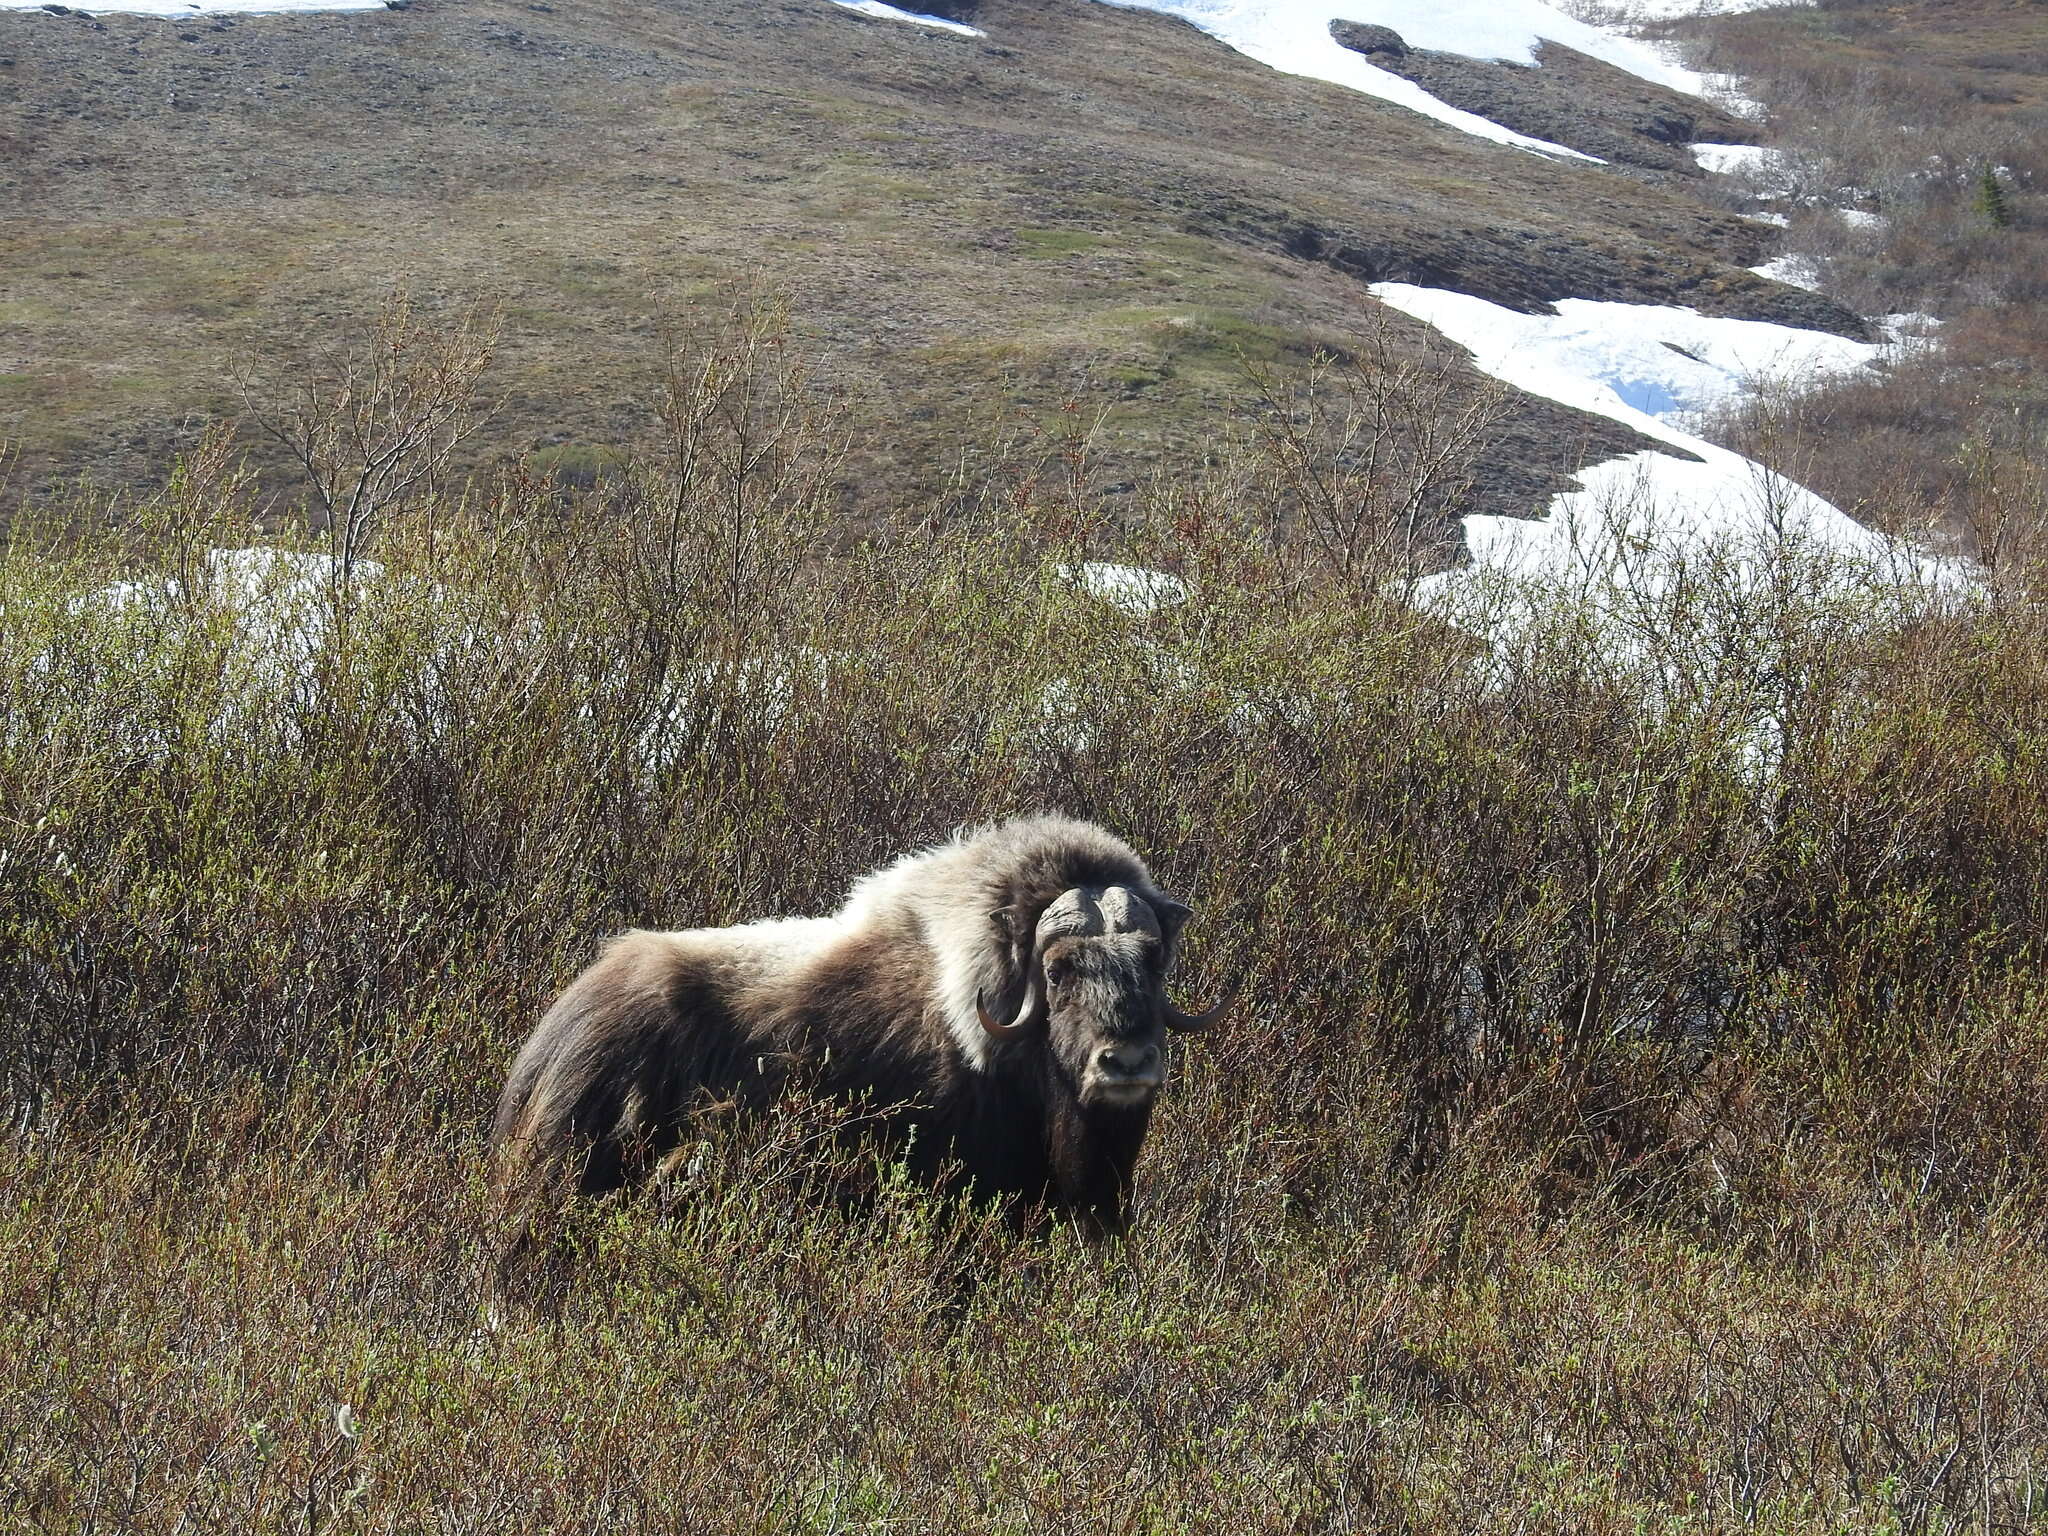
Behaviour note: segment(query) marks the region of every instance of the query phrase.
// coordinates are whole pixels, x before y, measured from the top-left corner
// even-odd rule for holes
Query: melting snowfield
[[[1549,587],[1571,580],[1654,588],[1676,563],[1701,550],[1753,551],[1797,545],[1933,589],[1967,582],[1961,567],[1902,549],[1798,485],[1687,431],[1704,411],[1736,400],[1763,382],[1800,384],[1870,365],[1883,349],[1837,336],[1769,323],[1703,316],[1688,309],[1567,298],[1547,314],[1522,314],[1464,294],[1382,283],[1372,292],[1470,350],[1479,369],[1517,388],[1623,423],[1671,450],[1634,453],[1580,472],[1578,489],[1558,496],[1542,520],[1473,515],[1463,521],[1473,566],[1432,579],[1424,596],[1443,596],[1506,579]],[[1106,0],[1175,15],[1274,69],[1345,85],[1503,145],[1590,160],[1456,109],[1338,44],[1328,30],[1333,18],[1392,28],[1409,47],[1532,66],[1546,39],[1575,49],[1656,84],[1695,95],[1725,98],[1735,83],[1690,72],[1614,28],[1672,17],[1756,9],[1775,0],[1623,0],[1609,9],[1605,31],[1538,0]],[[1790,173],[1782,152],[1747,145],[1695,145],[1702,169],[1764,182]],[[1814,279],[1787,262],[1760,272],[1804,285]]]
[[[887,4],[882,0],[832,0],[843,8],[876,18],[906,22],[969,37],[986,37],[986,33],[980,29],[943,17],[906,10]]]
[[[1582,23],[1542,0],[1259,0],[1105,0],[1112,4],[1178,16],[1242,53],[1276,69],[1345,86],[1410,109],[1477,137],[1546,154],[1598,163],[1597,157],[1515,132],[1485,118],[1454,108],[1406,79],[1375,66],[1331,37],[1330,22],[1339,20],[1390,27],[1412,48],[1455,53],[1478,59],[1533,65],[1545,39],[1574,48],[1651,82],[1691,94],[1705,95],[1708,81],[1673,64],[1650,45]]]
[[[1870,365],[1883,353],[1881,346],[1776,323],[1704,316],[1689,308],[1574,299],[1558,301],[1555,315],[1523,314],[1456,293],[1388,283],[1374,286],[1374,296],[1422,320],[1476,352],[1482,342],[1487,355],[1515,377],[1482,360],[1483,369],[1528,391],[1641,427],[1639,416],[1678,426],[1739,398],[1764,381],[1805,385]]]
[[[1705,171],[1716,174],[1752,174],[1778,176],[1785,174],[1785,154],[1779,150],[1760,146],[1712,143],[1695,143],[1690,147],[1697,162]]]
[[[1544,520],[1474,515],[1462,520],[1473,567],[1445,573],[1425,583],[1424,598],[1457,597],[1471,587],[1493,588],[1504,578],[1548,590],[1571,583],[1655,589],[1671,568],[1695,556],[1762,554],[1791,547],[1835,557],[1890,580],[1941,591],[1967,582],[1960,566],[1903,549],[1793,482],[1678,426],[1691,413],[1738,398],[1757,376],[1810,380],[1866,365],[1882,349],[1831,335],[1757,322],[1702,317],[1691,310],[1567,300],[1551,315],[1526,315],[1466,295],[1399,284],[1379,284],[1374,295],[1468,349],[1480,370],[1516,388],[1622,423],[1676,451],[1633,453],[1579,472],[1579,489],[1556,496]]]

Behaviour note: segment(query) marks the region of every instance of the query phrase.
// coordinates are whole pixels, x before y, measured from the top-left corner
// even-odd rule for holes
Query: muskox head
[[[1229,1010],[1237,989],[1203,1014],[1184,1013],[1165,996],[1164,979],[1173,952],[1172,938],[1191,911],[1163,897],[1147,898],[1125,885],[1096,889],[1069,889],[1044,909],[1033,930],[1017,934],[1014,913],[997,913],[997,923],[1011,936],[1025,980],[1022,999],[1007,1023],[991,1015],[986,998],[979,1001],[980,1024],[992,1036],[1006,1040],[1043,1028],[1054,1060],[1087,1106],[1134,1106],[1147,1102],[1165,1080],[1165,1031],[1195,1032],[1218,1022]]]

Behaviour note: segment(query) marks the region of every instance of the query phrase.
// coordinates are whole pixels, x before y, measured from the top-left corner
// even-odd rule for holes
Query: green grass
[[[21,299],[0,302],[0,322],[13,326],[27,326],[48,324],[62,319],[64,315],[63,307],[53,301]]]
[[[525,458],[526,465],[538,472],[551,477],[562,486],[588,489],[605,477],[618,475],[628,467],[625,457],[617,448],[585,443],[565,443],[536,450]]]
[[[1039,228],[1025,227],[1015,230],[1015,238],[1027,256],[1039,259],[1059,259],[1092,253],[1113,244],[1109,237],[1094,232],[1061,228]]]

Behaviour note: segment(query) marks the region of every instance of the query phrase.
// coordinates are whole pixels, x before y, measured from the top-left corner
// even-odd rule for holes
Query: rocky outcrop
[[[1641,79],[1596,58],[1553,42],[1543,43],[1536,67],[1410,48],[1392,28],[1338,20],[1329,24],[1332,38],[1378,67],[1415,83],[1448,104],[1525,134],[1638,169],[1694,176],[1701,174],[1686,146],[1697,140],[1736,143],[1754,138],[1754,128],[1703,101]]]
[[[1387,61],[1402,58],[1410,51],[1398,32],[1387,26],[1337,19],[1329,23],[1330,34],[1342,45],[1372,59],[1387,68]]]
[[[1427,227],[1381,228],[1304,221],[1284,209],[1241,200],[1213,199],[1190,215],[1188,228],[1204,235],[1280,250],[1297,259],[1324,264],[1364,283],[1396,282],[1463,292],[1523,312],[1545,311],[1561,298],[1592,298],[1631,303],[1684,305],[1707,315],[1776,322],[1866,341],[1875,339],[1867,321],[1834,298],[1767,279],[1738,264],[1742,253],[1711,250],[1709,228],[1688,245],[1625,239],[1616,230],[1538,229],[1458,217]],[[1701,218],[1739,227],[1742,221],[1701,209]]]
[[[978,24],[982,7],[982,0],[890,0],[902,9],[921,14],[935,16],[969,25]]]

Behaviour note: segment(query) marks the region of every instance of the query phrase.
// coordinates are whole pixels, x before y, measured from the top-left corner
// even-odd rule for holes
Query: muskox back
[[[763,996],[799,953],[821,947],[833,926],[829,920],[766,922],[735,929],[668,932],[631,931],[612,941],[555,1003],[518,1053],[499,1102],[492,1135],[502,1182],[531,1177],[542,1169],[584,1195],[605,1192],[644,1178],[648,1160],[672,1147],[694,1100],[728,1092],[762,1076],[758,1065],[764,1056],[787,1054]]]
[[[1040,816],[1007,823],[907,857],[859,882],[834,916],[675,932],[634,931],[614,940],[556,1001],[518,1054],[500,1099],[493,1134],[497,1180],[528,1240],[536,1213],[554,1194],[599,1194],[640,1184],[687,1135],[692,1115],[708,1103],[760,1108],[776,1103],[795,1073],[815,1092],[863,1103],[877,1135],[919,1147],[919,1173],[955,1166],[983,1190],[1035,1209],[1086,1208],[1106,1230],[1116,1228],[1151,1104],[1087,1102],[1098,1063],[1137,1058],[1138,1046],[1080,1039],[1046,970],[1049,933],[1055,973],[1085,963],[1127,992],[1165,974],[1185,909],[1159,891],[1134,851],[1100,827],[1062,817]],[[1143,921],[1087,925],[1060,914],[1106,889],[1123,893],[1110,910],[1140,912]],[[1143,1007],[1120,1006],[1102,1028],[1130,1032]],[[1035,1030],[999,1028],[990,1011],[1039,1022]]]

